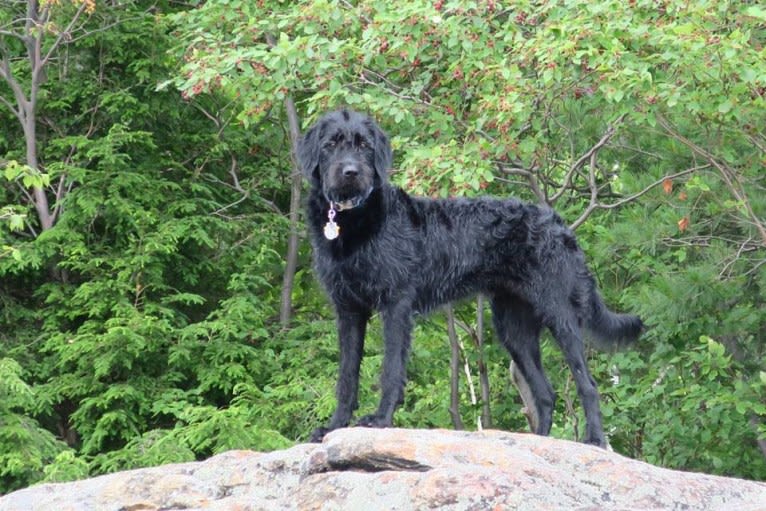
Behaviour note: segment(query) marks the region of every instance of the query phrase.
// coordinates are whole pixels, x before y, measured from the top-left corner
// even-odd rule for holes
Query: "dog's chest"
[[[404,251],[398,250],[392,253],[392,247],[386,244],[382,247],[379,239],[375,239],[350,251],[342,250],[343,238],[326,242],[320,241],[321,246],[314,246],[315,266],[319,278],[325,288],[335,299],[345,301],[349,299],[373,308],[385,301],[398,292],[411,286],[414,264],[411,256]]]

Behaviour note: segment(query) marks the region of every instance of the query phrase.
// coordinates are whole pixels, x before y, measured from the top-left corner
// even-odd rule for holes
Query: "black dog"
[[[637,316],[616,314],[604,307],[574,236],[556,213],[546,206],[526,204],[513,199],[432,199],[413,197],[386,182],[393,155],[387,137],[371,118],[346,109],[326,114],[303,135],[297,154],[304,175],[311,183],[308,218],[316,270],[336,309],[340,349],[340,367],[337,388],[337,408],[327,427],[313,431],[312,441],[320,441],[326,432],[349,425],[357,403],[359,372],[366,326],[374,309],[381,313],[385,348],[381,380],[382,396],[376,413],[358,419],[358,426],[391,427],[394,411],[403,400],[413,315],[473,294],[482,293],[490,298],[496,333],[529,384],[540,416],[536,433],[547,436],[551,427],[555,394],[542,369],[539,340],[542,327],[549,328],[561,348],[573,374],[586,417],[585,443],[605,445],[596,385],[586,366],[582,330],[586,329],[605,345],[630,342],[640,335],[643,323]]]

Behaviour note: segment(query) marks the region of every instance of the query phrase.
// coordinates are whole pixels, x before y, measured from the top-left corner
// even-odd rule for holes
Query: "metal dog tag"
[[[329,240],[336,239],[339,235],[340,230],[338,225],[332,221],[325,224],[323,231],[325,237]]]
[[[336,214],[333,204],[331,202],[330,207],[328,214],[328,222],[324,225],[323,232],[326,239],[331,240],[335,239],[339,236],[340,228],[334,221]]]

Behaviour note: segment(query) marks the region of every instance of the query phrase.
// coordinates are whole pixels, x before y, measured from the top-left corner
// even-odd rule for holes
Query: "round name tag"
[[[335,222],[331,221],[324,225],[323,233],[327,240],[331,240],[335,239],[339,236],[340,228]]]

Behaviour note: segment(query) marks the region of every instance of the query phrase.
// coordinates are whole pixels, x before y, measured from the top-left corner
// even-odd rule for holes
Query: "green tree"
[[[25,2],[10,2],[9,8],[0,11],[0,75],[11,95],[0,94],[0,103],[9,108],[22,128],[25,145],[23,166],[14,163],[6,166],[6,178],[12,181],[21,175],[25,176],[25,187],[32,188],[32,194],[24,197],[36,209],[40,229],[46,230],[52,227],[59,211],[50,207],[47,191],[44,187],[50,185],[40,164],[38,128],[38,107],[43,86],[47,80],[51,60],[70,39],[87,33],[85,22],[87,16],[95,11],[95,3],[91,0],[73,0],[62,5],[57,2],[41,2],[37,0],[29,0]],[[56,201],[63,198],[65,176],[61,176],[56,194]]]
[[[38,162],[55,188],[55,222],[43,231],[34,212],[34,181],[28,164],[18,164],[26,147],[11,109],[0,111],[0,160],[4,161],[3,221],[0,295],[0,355],[15,363],[13,375],[30,388],[33,398],[11,399],[0,411],[2,424],[22,423],[35,434],[23,436],[14,428],[0,442],[0,453],[9,461],[0,492],[46,478],[55,480],[90,473],[204,456],[233,447],[273,448],[288,443],[262,416],[266,411],[243,405],[245,389],[259,389],[278,368],[276,357],[257,347],[268,339],[281,273],[282,232],[287,229],[281,209],[288,203],[284,177],[278,171],[289,157],[272,144],[281,126],[265,121],[259,130],[243,130],[233,119],[235,109],[223,98],[212,96],[189,102],[174,91],[156,92],[157,84],[169,76],[176,61],[166,52],[173,40],[162,14],[174,11],[170,4],[133,2],[95,10],[68,45],[50,54],[46,81],[40,83],[36,113]],[[13,76],[22,76],[24,61],[7,52],[11,67],[20,67]],[[39,5],[48,10],[80,8],[64,2]],[[18,457],[29,455],[26,471],[18,468]]]

